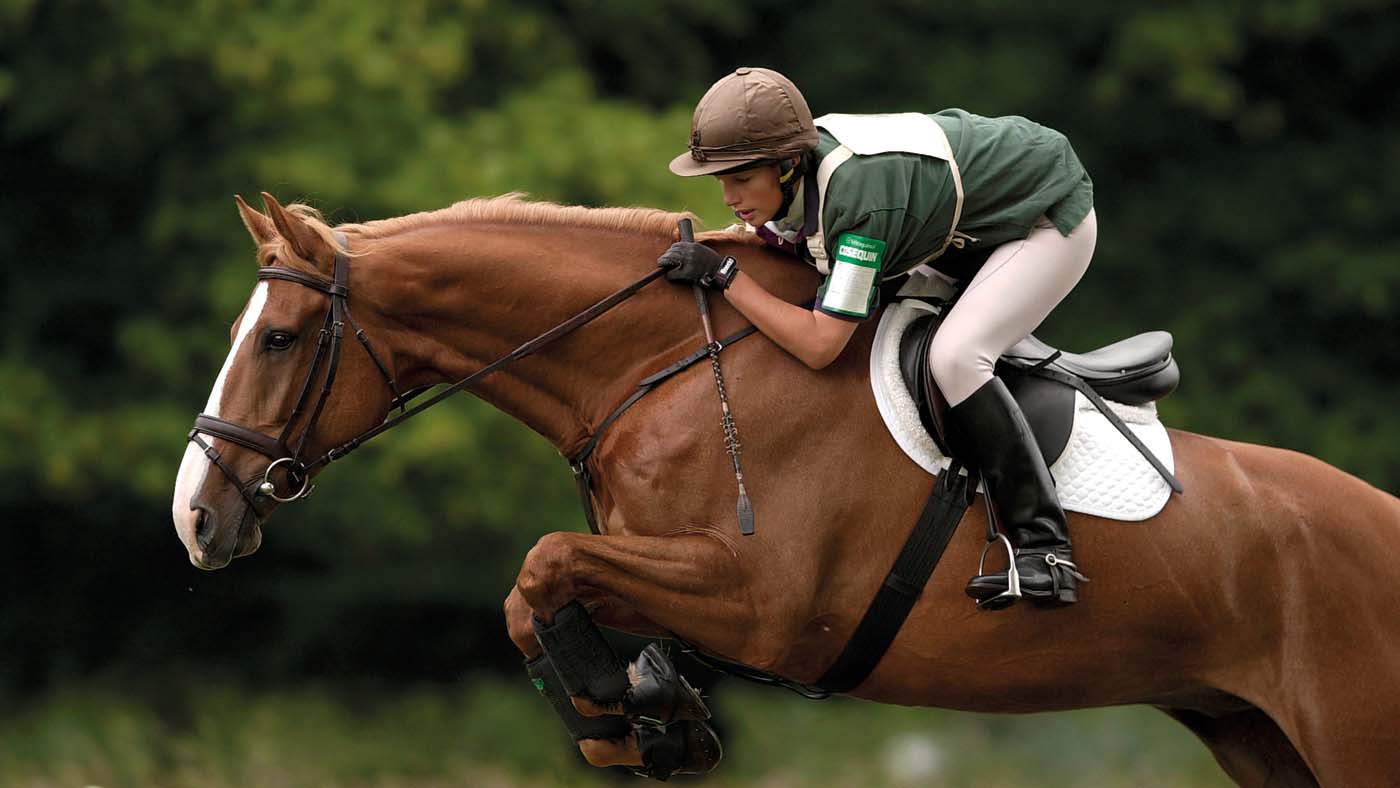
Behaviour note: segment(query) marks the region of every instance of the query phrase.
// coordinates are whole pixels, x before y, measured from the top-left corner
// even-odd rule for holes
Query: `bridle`
[[[331,299],[317,341],[317,349],[295,405],[279,437],[275,439],[253,429],[207,414],[199,413],[188,436],[235,487],[256,515],[259,497],[285,503],[308,497],[315,489],[310,483],[311,472],[343,457],[372,438],[435,405],[484,376],[522,358],[602,315],[666,272],[660,268],[611,295],[576,316],[533,339],[412,408],[406,410],[406,402],[427,388],[402,394],[385,364],[380,360],[364,331],[360,328],[349,311],[349,263],[344,235],[335,234],[339,247],[335,255],[332,281],[285,267],[271,266],[258,268],[258,280],[281,279],[327,294]],[[344,333],[347,322],[367,352],[393,395],[389,411],[398,408],[401,413],[308,461],[303,454],[331,392],[340,358]],[[222,456],[201,434],[223,439],[261,454],[271,461],[261,474],[242,481]],[[295,425],[305,411],[311,390],[324,362],[327,371],[318,398],[294,447],[288,443]],[[279,495],[272,473],[283,465],[296,490],[287,496]]]
[[[246,502],[256,510],[256,497],[267,497],[281,504],[309,496],[314,488],[309,482],[310,471],[334,459],[327,454],[307,464],[303,457],[307,441],[314,431],[333,387],[340,359],[345,327],[348,323],[376,366],[393,396],[393,404],[402,407],[404,399],[393,378],[350,312],[348,301],[348,257],[344,252],[345,238],[337,233],[336,238],[341,248],[336,251],[332,282],[288,267],[269,266],[258,268],[259,281],[278,279],[292,282],[327,294],[331,299],[317,339],[316,351],[297,400],[279,437],[274,439],[260,432],[215,416],[199,413],[188,436],[239,490]],[[223,439],[260,453],[272,460],[260,476],[255,476],[256,487],[239,479],[217,450],[201,437],[200,433]],[[326,367],[325,379],[305,427],[293,447],[288,443],[294,427],[305,411],[314,383],[324,363]],[[289,495],[278,495],[272,472],[283,465],[297,490]]]

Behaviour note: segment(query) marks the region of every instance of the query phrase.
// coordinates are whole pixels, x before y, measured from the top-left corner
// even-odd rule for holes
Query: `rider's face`
[[[783,196],[779,182],[779,165],[769,165],[727,174],[722,174],[715,176],[722,186],[725,204],[730,207],[741,220],[753,227],[759,227],[774,218],[783,203]]]

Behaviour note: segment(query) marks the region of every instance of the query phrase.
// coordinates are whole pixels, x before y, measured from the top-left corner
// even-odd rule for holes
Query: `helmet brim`
[[[719,174],[727,171],[741,168],[745,166],[765,159],[772,158],[771,154],[755,154],[747,158],[728,160],[716,160],[698,161],[694,159],[691,153],[688,151],[676,157],[669,163],[669,169],[675,174],[687,177]]]

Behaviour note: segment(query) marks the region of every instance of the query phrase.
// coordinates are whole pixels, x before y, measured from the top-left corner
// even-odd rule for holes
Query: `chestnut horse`
[[[876,669],[852,694],[873,701],[989,712],[1030,712],[1151,703],[1189,727],[1240,785],[1400,785],[1400,749],[1389,723],[1400,702],[1400,594],[1400,500],[1301,453],[1171,431],[1177,474],[1187,490],[1150,521],[1130,524],[1071,514],[1077,557],[1094,582],[1081,586],[1079,604],[1057,610],[1021,604],[1003,612],[980,612],[961,591],[983,548],[984,509],[974,504],[900,633]],[[814,682],[844,647],[920,512],[932,482],[886,434],[867,379],[872,320],[830,368],[812,371],[760,336],[738,344],[722,355],[728,394],[744,439],[744,471],[759,523],[756,536],[739,537],[734,518],[734,475],[725,453],[716,392],[707,364],[690,368],[638,402],[609,428],[589,460],[601,534],[551,532],[530,550],[504,606],[510,637],[528,658],[539,654],[530,613],[546,621],[571,600],[584,601],[600,624],[648,636],[679,636],[707,652],[800,682]],[[310,209],[282,206],[265,194],[266,215],[238,202],[262,264],[330,281],[338,243],[349,251],[348,306],[385,370],[357,343],[348,340],[306,449],[319,454],[382,422],[394,395],[385,377],[403,391],[459,379],[648,273],[675,236],[679,215],[642,209],[586,209],[502,198],[467,201],[442,210],[331,230]],[[702,329],[690,290],[657,280],[600,319],[469,387],[471,392],[514,416],[571,457],[642,378],[698,348]],[[309,373],[329,296],[295,281],[261,280],[241,317],[205,412],[269,436],[283,431]],[[255,550],[276,500],[252,496],[229,478],[259,480],[269,460],[245,446],[214,436],[219,469],[192,443],[176,481],[172,517],[194,565],[213,570]],[[745,271],[791,303],[809,300],[817,284],[815,272],[736,236],[712,233],[703,239],[743,258]],[[747,324],[722,298],[711,297],[717,336]],[[618,756],[584,749],[596,763]]]

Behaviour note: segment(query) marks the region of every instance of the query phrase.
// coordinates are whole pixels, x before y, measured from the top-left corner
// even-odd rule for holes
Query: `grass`
[[[642,784],[619,770],[599,771],[584,765],[556,719],[522,676],[519,682],[483,676],[456,686],[388,690],[327,687],[252,689],[225,684],[211,687],[183,681],[140,692],[107,684],[71,686],[37,699],[0,718],[0,785],[9,788],[164,786],[171,788],[282,787],[381,788],[600,786]],[[808,786],[969,786],[992,788],[1050,781],[1078,786],[1229,786],[1203,747],[1164,716],[1145,709],[1109,709],[1069,714],[1004,717],[882,706],[847,700],[809,702],[781,692],[731,684],[721,685],[713,700],[726,748],[726,760],[712,776],[691,784],[785,788]]]

